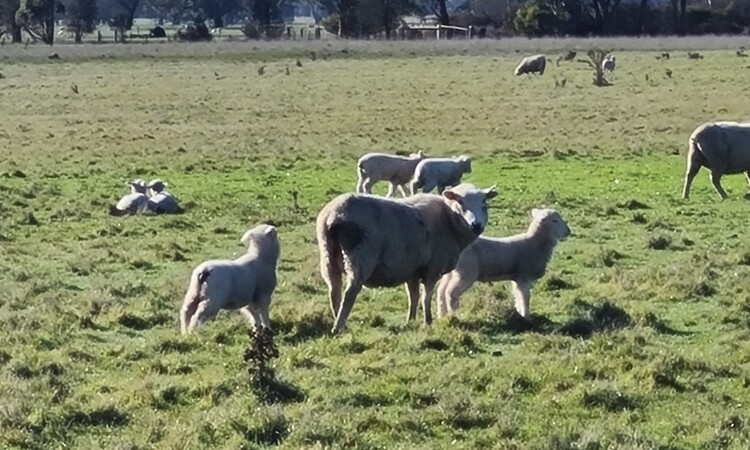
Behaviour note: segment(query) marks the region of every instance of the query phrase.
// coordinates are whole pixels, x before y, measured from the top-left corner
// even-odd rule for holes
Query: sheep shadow
[[[528,319],[524,319],[512,307],[504,308],[491,315],[490,319],[482,319],[471,322],[464,322],[456,319],[459,328],[469,331],[473,331],[488,335],[532,333],[551,335],[559,335],[577,338],[588,339],[595,333],[612,331],[629,327],[633,324],[633,319],[626,311],[608,301],[598,304],[593,304],[579,299],[574,302],[572,309],[572,317],[563,323],[556,322],[542,315],[534,314]]]

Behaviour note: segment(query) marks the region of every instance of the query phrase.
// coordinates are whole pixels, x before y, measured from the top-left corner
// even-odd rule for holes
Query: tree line
[[[178,23],[192,22],[204,27],[207,20],[213,28],[229,23],[242,22],[258,31],[252,36],[263,36],[263,31],[293,15],[300,6],[311,7],[322,27],[345,38],[358,38],[376,35],[392,38],[404,15],[434,15],[442,25],[475,26],[480,37],[494,37],[518,35],[529,36],[653,35],[666,34],[747,34],[750,26],[750,0],[0,0],[0,38],[20,43],[24,31],[31,39],[53,44],[57,20],[63,20],[65,28],[80,42],[84,33],[93,33],[99,21],[107,21],[114,29],[131,30],[135,15]]]

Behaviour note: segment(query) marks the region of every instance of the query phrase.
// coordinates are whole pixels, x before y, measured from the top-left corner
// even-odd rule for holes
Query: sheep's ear
[[[494,198],[499,194],[496,190],[496,185],[492,185],[492,186],[488,188],[483,190],[486,199],[489,200]]]
[[[543,210],[536,208],[534,208],[531,210],[531,214],[532,218],[536,219],[537,218],[541,215],[542,211]]]
[[[419,150],[417,153],[418,156],[420,157],[424,157],[424,154],[422,150]]]
[[[459,202],[463,200],[463,197],[459,194],[453,191],[449,190],[445,190],[443,193],[443,196],[448,199],[451,200]]]

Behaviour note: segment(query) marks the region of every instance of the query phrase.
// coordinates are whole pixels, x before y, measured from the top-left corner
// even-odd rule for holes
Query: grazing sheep
[[[240,240],[247,248],[246,253],[234,260],[208,260],[198,265],[192,272],[188,289],[180,312],[181,330],[182,334],[187,334],[195,330],[197,326],[212,318],[222,309],[238,310],[257,330],[261,327],[270,328],[269,309],[271,298],[277,283],[276,270],[280,252],[280,245],[276,229],[273,225],[261,224],[247,231]]]
[[[546,57],[541,54],[525,57],[519,64],[516,68],[514,74],[517,76],[528,73],[538,73],[539,75],[543,75],[545,70],[546,64]]]
[[[158,179],[153,179],[148,185],[150,192],[150,197],[148,200],[148,209],[157,214],[179,214],[185,211],[178,205],[176,200],[166,189],[167,184]]]
[[[602,71],[607,72],[613,72],[615,69],[616,64],[616,60],[615,56],[611,55],[607,55],[602,62]]]
[[[438,316],[442,316],[455,310],[459,305],[459,297],[476,282],[489,282],[505,280],[512,280],[512,288],[515,299],[515,309],[524,319],[529,317],[530,290],[534,282],[543,276],[554,249],[558,242],[567,238],[570,234],[570,229],[558,212],[552,209],[535,209],[531,211],[531,223],[525,233],[503,238],[493,238],[481,236],[463,251],[454,269],[449,273],[443,276],[437,288]]]
[[[125,184],[131,188],[131,193],[121,198],[116,205],[110,207],[110,215],[117,216],[123,216],[129,214],[141,213],[147,209],[148,199],[146,195],[146,185],[144,180],[140,179],[136,179]]]
[[[357,165],[358,171],[358,180],[356,190],[357,193],[372,193],[372,187],[377,181],[385,180],[389,182],[389,187],[386,197],[392,197],[395,193],[395,189],[397,186],[403,197],[408,197],[404,187],[411,179],[414,173],[417,164],[425,158],[424,154],[421,150],[416,153],[408,156],[409,157],[379,153],[367,153],[360,158]]]
[[[363,287],[392,287],[405,283],[409,301],[407,322],[416,318],[420,282],[423,287],[422,305],[425,325],[432,324],[431,300],[435,285],[442,275],[452,270],[462,250],[477,238],[485,228],[488,218],[487,201],[498,195],[493,187],[481,190],[470,184],[462,184],[444,192],[442,196],[431,194],[420,194],[402,199],[392,199],[363,194],[343,194],[333,199],[319,213],[316,223],[316,233],[319,250],[321,275],[328,286],[331,311],[335,320],[332,333],[336,334],[342,331],[357,296]],[[341,293],[344,280],[346,284],[343,303]]]
[[[410,189],[411,193],[415,194],[418,189],[422,189],[425,194],[437,187],[437,193],[441,194],[446,187],[452,187],[459,184],[464,173],[471,173],[472,169],[471,164],[471,158],[464,155],[451,158],[427,158],[419,162],[416,167]]]
[[[728,196],[720,184],[721,177],[726,174],[737,174],[744,172],[750,184],[750,123],[742,123],[725,121],[704,123],[694,130],[690,137],[687,158],[687,167],[685,175],[682,199],[689,199],[691,184],[701,167],[706,167],[710,172],[711,181],[716,191],[723,201]]]

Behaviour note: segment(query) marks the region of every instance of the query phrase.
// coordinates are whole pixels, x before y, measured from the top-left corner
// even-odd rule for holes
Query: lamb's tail
[[[358,179],[356,188],[356,192],[359,193],[365,193],[364,188],[364,181],[368,178],[367,171],[365,170],[360,162],[357,166],[358,174]]]
[[[204,296],[204,287],[210,275],[210,269],[206,268],[198,273],[190,282],[190,286],[184,300],[180,315],[181,323],[181,328],[182,334],[186,334],[188,331],[188,326],[191,320]]]
[[[335,219],[331,222],[326,221],[320,224],[318,232],[320,259],[320,268],[321,274],[329,288],[330,300],[330,307],[334,318],[338,316],[343,286],[342,282],[345,271],[344,253],[351,250],[362,243],[364,235],[360,227],[356,223],[345,221],[339,221]]]

